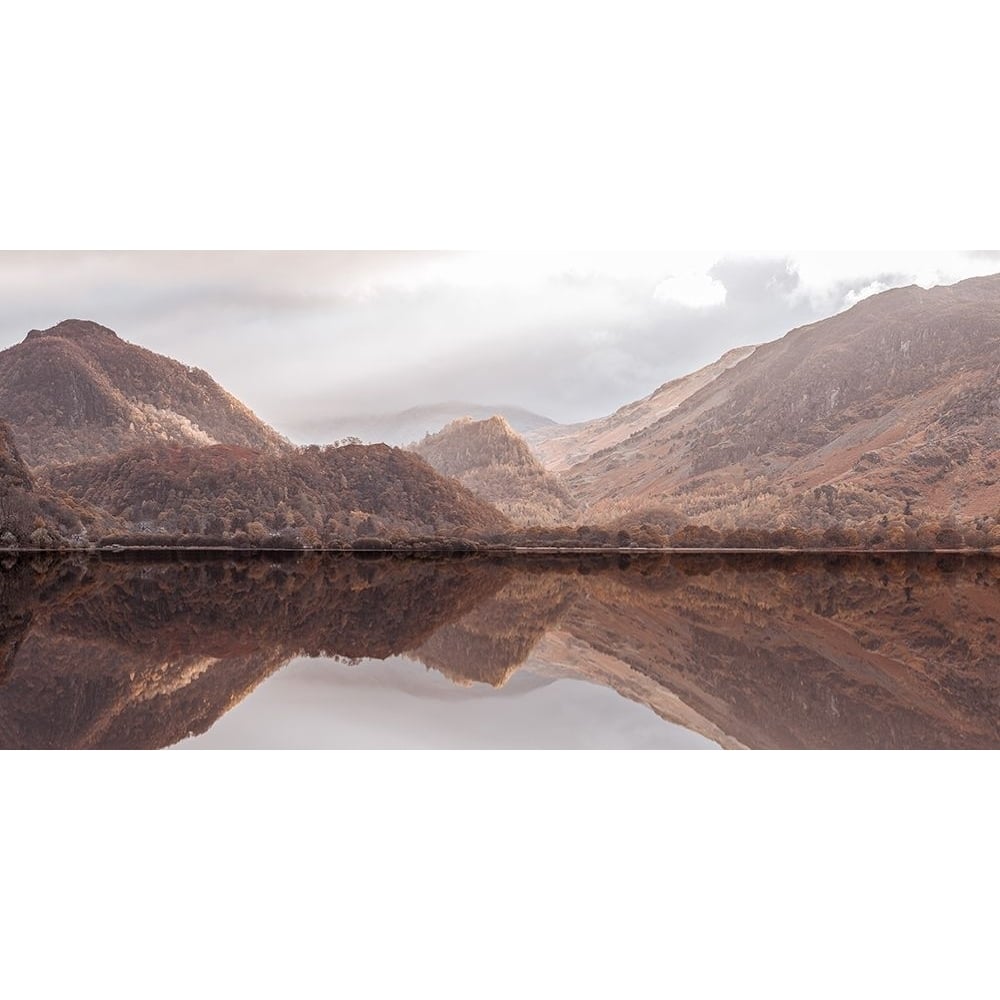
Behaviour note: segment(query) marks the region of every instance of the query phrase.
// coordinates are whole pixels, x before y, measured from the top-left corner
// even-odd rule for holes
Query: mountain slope
[[[439,472],[456,479],[471,491],[491,503],[516,523],[546,525],[564,524],[575,519],[576,506],[562,484],[542,467],[525,442],[501,416],[493,416],[487,420],[476,421],[466,418],[455,421],[436,434],[426,437],[412,449]]]
[[[463,536],[504,531],[511,525],[498,511],[449,478],[439,475],[416,455],[382,445],[309,448],[278,455],[221,445],[197,448],[161,444],[79,464],[49,467],[47,482],[69,497],[100,507],[125,521],[135,532],[261,542],[274,535],[311,545],[351,541],[359,537]]]
[[[595,453],[611,447],[656,422],[676,408],[685,400],[752,353],[756,347],[751,346],[732,349],[717,361],[695,372],[664,384],[647,397],[621,407],[613,415],[571,425],[554,425],[530,430],[523,435],[547,470],[557,472],[564,471],[585,460]]]
[[[23,342],[0,352],[0,419],[8,421],[25,462],[32,467],[111,454],[126,448],[163,441],[192,445],[228,444],[274,452],[283,451],[289,444],[204,372],[121,340],[113,331],[90,321],[68,320],[46,330],[32,330]]]
[[[671,506],[689,518],[717,526],[791,524],[824,528],[880,523],[914,530],[923,522],[996,516],[1000,505],[1000,275],[926,290],[915,286],[879,294],[830,319],[795,330],[777,341],[764,345],[691,396],[659,421],[570,469],[565,482],[588,506],[587,517],[626,513],[647,507]]]
[[[0,421],[0,547],[43,547],[81,543],[122,526],[114,518],[84,502],[74,501],[37,482],[20,455],[12,433],[7,425]]]

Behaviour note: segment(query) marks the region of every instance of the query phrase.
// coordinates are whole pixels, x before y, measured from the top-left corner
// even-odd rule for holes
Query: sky
[[[354,414],[392,413],[408,407],[451,400],[520,406],[564,423],[600,416],[714,360],[730,348],[776,339],[793,328],[842,311],[873,292],[914,283],[925,287],[1000,271],[1000,251],[896,252],[547,252],[380,252],[0,253],[0,348],[17,343],[33,328],[43,329],[69,317],[96,320],[130,341],[203,369],[293,440],[312,422]]]

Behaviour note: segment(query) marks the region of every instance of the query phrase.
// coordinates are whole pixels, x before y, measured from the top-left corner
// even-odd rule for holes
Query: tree
[[[710,526],[688,524],[672,534],[670,538],[671,545],[678,547],[709,548],[718,546],[722,538],[720,532]]]
[[[247,533],[251,541],[258,544],[266,539],[269,533],[264,525],[259,521],[252,521],[247,526]]]

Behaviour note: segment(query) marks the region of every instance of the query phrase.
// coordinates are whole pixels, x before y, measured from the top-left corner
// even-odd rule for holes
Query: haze
[[[267,420],[295,439],[314,420],[356,413],[382,413],[451,399],[522,406],[564,423],[599,416],[711,361],[731,347],[775,339],[792,328],[828,316],[879,290],[914,283],[925,287],[997,271],[1000,252],[931,252],[726,254],[706,253],[0,253],[0,348],[19,342],[30,328],[46,328],[67,317],[88,318],[112,327],[125,339],[205,369]]]

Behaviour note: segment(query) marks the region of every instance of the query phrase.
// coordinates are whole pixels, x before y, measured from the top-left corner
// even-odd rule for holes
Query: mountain
[[[548,418],[519,407],[506,405],[492,406],[456,401],[442,403],[415,407],[396,413],[348,415],[326,419],[302,421],[293,426],[296,436],[303,441],[322,443],[357,437],[360,441],[403,446],[418,441],[428,434],[434,433],[455,420],[467,417],[478,421],[499,414],[517,431],[523,433],[556,424]]]
[[[82,463],[48,467],[45,482],[62,494],[110,512],[147,541],[163,536],[160,545],[183,536],[242,543],[279,539],[308,545],[339,544],[365,537],[389,540],[395,536],[466,537],[507,531],[511,524],[494,508],[451,479],[440,475],[415,454],[383,445],[309,448],[274,454],[226,445],[192,448],[161,443]]]
[[[562,472],[585,460],[595,453],[610,448],[659,420],[678,407],[682,402],[753,352],[754,346],[732,349],[717,361],[695,372],[664,384],[647,397],[624,406],[609,416],[571,425],[554,424],[528,430],[523,436],[548,471]]]
[[[565,524],[574,520],[577,506],[558,479],[543,468],[524,440],[502,416],[495,415],[478,422],[465,417],[449,424],[437,434],[427,436],[412,449],[440,473],[455,478],[471,491],[495,506],[515,523],[542,525]]]
[[[9,424],[23,459],[32,467],[111,454],[128,448],[165,441],[185,445],[227,444],[280,454],[289,443],[205,373],[120,339],[112,330],[90,321],[68,320],[46,330],[32,330],[21,343],[0,352],[0,418]]]
[[[956,518],[988,532],[1000,509],[1000,275],[925,290],[915,286],[880,293],[831,318],[790,332],[783,338],[761,346],[688,397],[658,421],[571,468],[563,480],[585,506],[588,520],[651,508],[669,509],[691,521],[716,527],[789,525],[830,530],[880,529],[884,537],[935,536]]]

